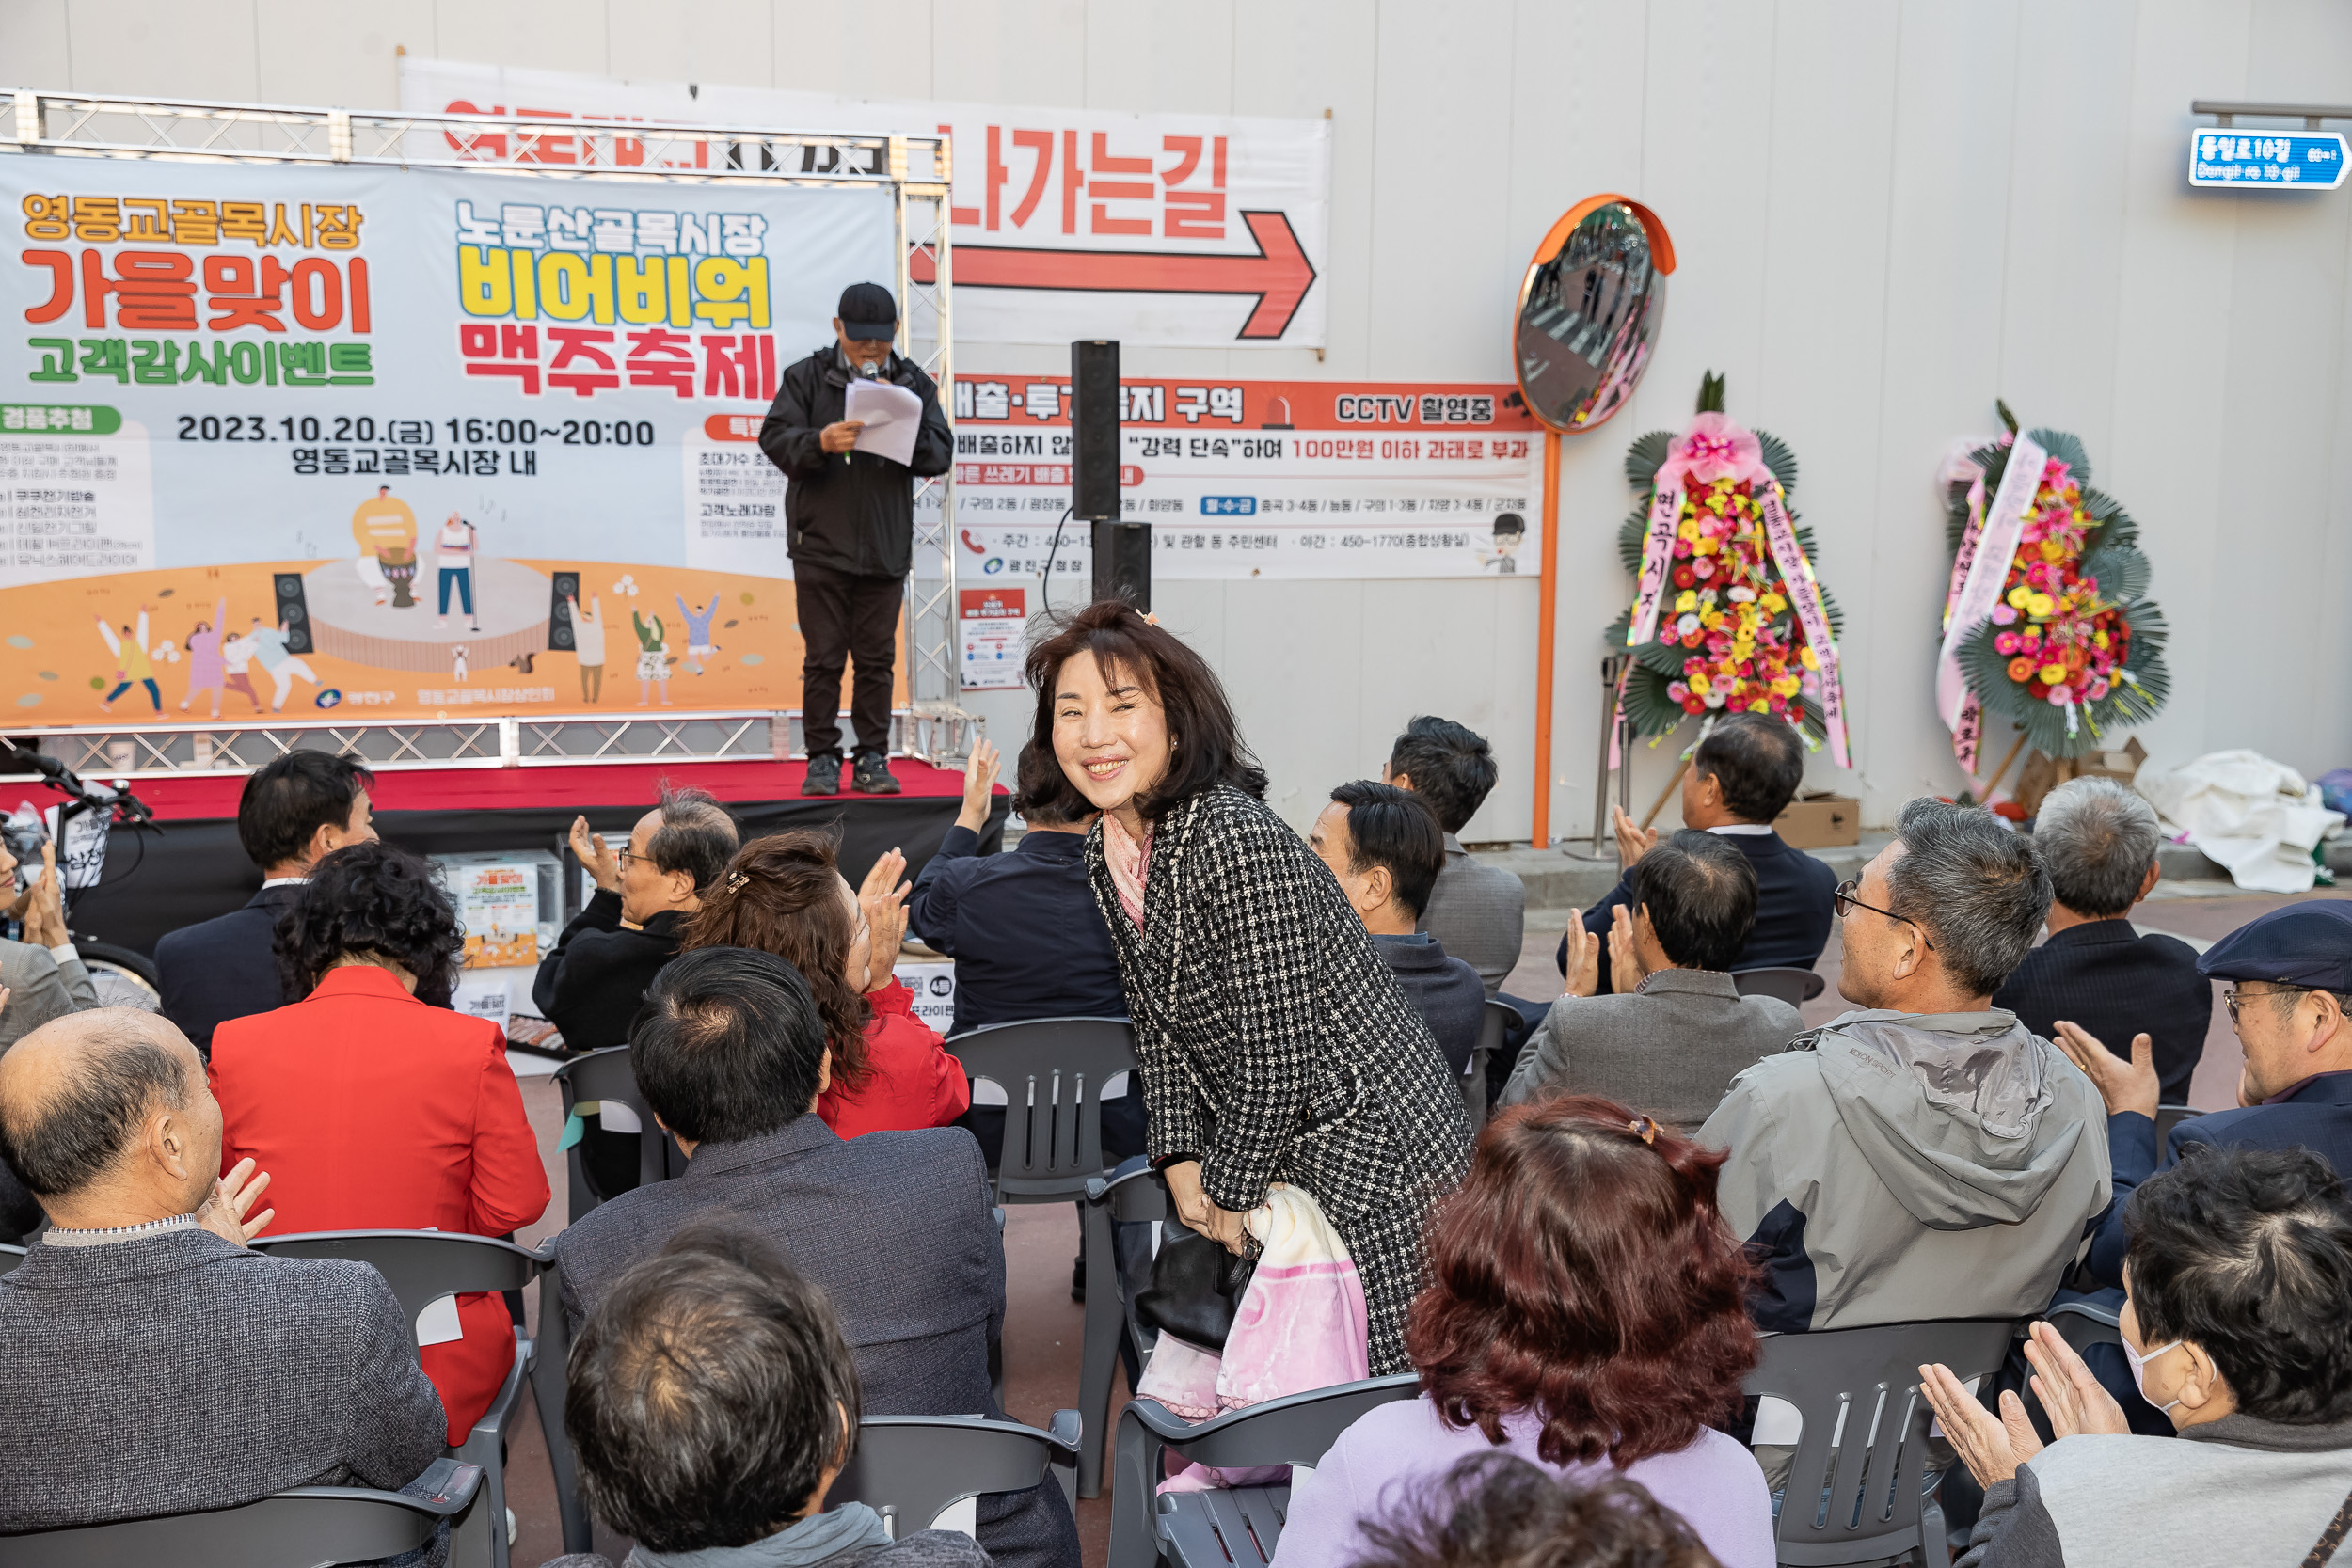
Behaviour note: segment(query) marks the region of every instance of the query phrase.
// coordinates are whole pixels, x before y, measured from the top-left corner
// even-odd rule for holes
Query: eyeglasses
[[[2274,990],[2262,992],[2244,992],[2234,985],[2225,991],[2224,998],[2233,1030],[2238,1025],[2241,1004],[2245,1001],[2257,1000],[2286,995],[2299,996],[2312,988],[2274,983]]]
[[[1915,927],[1919,931],[1921,942],[1932,952],[1935,946],[1921,924],[1912,918],[1862,902],[1855,895],[1859,886],[1859,879],[1849,879],[1834,890],[1834,909],[1840,919],[1846,918],[1852,908],[1860,908]]]
[[[635,857],[629,847],[625,845],[616,850],[616,862],[619,869],[625,874]]]

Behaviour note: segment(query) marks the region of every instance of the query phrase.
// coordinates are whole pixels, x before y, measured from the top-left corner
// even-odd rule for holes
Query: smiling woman
[[[1278,1180],[1310,1193],[1345,1242],[1365,1288],[1372,1373],[1405,1370],[1404,1315],[1419,1278],[1419,1240],[1430,1204],[1462,1179],[1470,1132],[1443,1059],[1329,871],[1263,800],[1267,782],[1242,741],[1219,680],[1200,655],[1121,602],[1102,601],[1076,613],[1029,653],[1025,674],[1038,698],[1034,737],[1102,816],[1087,841],[1089,881],[1114,938],[1144,1080],[1150,1148],[1185,1224],[1239,1250],[1245,1216]]]

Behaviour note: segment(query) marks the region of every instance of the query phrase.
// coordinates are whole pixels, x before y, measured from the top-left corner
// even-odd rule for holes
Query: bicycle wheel
[[[102,942],[77,942],[77,949],[89,974],[101,1006],[132,1008],[151,1012],[160,1010],[160,974],[152,960],[134,950]]]

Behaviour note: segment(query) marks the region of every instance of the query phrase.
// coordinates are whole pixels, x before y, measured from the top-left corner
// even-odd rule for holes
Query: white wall
[[[0,81],[31,87],[364,106],[396,103],[395,45],[421,55],[611,74],[1033,103],[1334,118],[1329,351],[1130,351],[1136,373],[1506,380],[1508,308],[1530,250],[1557,213],[1597,189],[1636,195],[1664,216],[1679,256],[1656,362],[1631,410],[1571,446],[1565,463],[1553,827],[1590,820],[1599,631],[1629,594],[1612,542],[1629,503],[1620,460],[1633,435],[1686,417],[1702,370],[1727,372],[1733,413],[1787,437],[1804,465],[1795,503],[1820,534],[1820,570],[1842,603],[1858,773],[1815,779],[1861,790],[1874,820],[1912,795],[1962,784],[1928,700],[1945,562],[1933,468],[1951,437],[1993,429],[1993,398],[2087,441],[2097,476],[2141,521],[2172,637],[2173,702],[2143,737],[2160,758],[2249,745],[2312,772],[2352,762],[2352,398],[2346,261],[2352,195],[2190,194],[2183,177],[2192,97],[2338,103],[2352,96],[2352,8],[2335,0],[0,0]],[[1397,725],[1414,711],[1443,711],[1493,736],[1505,778],[1467,837],[1524,837],[1532,811],[1535,583],[1169,583],[1159,608],[1225,670],[1289,816],[1303,823],[1330,783],[1375,769]],[[966,350],[966,369],[1057,369],[1051,349]],[[1665,748],[1636,761],[1637,810],[1672,768]],[[1024,705],[993,696],[977,703],[1003,740]]]

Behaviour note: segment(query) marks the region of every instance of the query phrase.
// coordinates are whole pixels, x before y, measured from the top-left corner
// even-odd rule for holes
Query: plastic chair
[[[485,1472],[477,1465],[441,1459],[420,1477],[421,1496],[348,1487],[301,1487],[232,1508],[0,1537],[0,1557],[14,1568],[149,1568],[160,1562],[178,1568],[295,1568],[373,1561],[414,1550],[429,1542],[443,1519],[479,1517],[486,1509],[474,1505]]]
[[[1147,1156],[1136,1156],[1120,1164],[1107,1181],[1098,1180],[1088,1183],[1088,1202],[1105,1207],[1112,1222],[1165,1224],[1173,1220],[1173,1208],[1163,1175],[1150,1165]],[[1121,1290],[1121,1321],[1136,1354],[1137,1382],[1150,1361],[1155,1336],[1146,1330],[1135,1314],[1133,1300]],[[1093,1332],[1094,1297],[1089,1292],[1089,1332]],[[1108,1425],[1106,1409],[1103,1424]]]
[[[2119,1312],[2089,1300],[2074,1300],[2054,1305],[2042,1315],[2078,1354],[2094,1344],[2122,1344]]]
[[[1116,1075],[1136,1069],[1131,1025],[1122,1019],[1064,1018],[1014,1022],[969,1031],[945,1042],[972,1080],[996,1083],[1008,1099],[1001,1156],[992,1177],[999,1205],[1085,1201],[1089,1184],[1109,1175],[1101,1136],[1102,1087]],[[1110,1215],[1100,1204],[1083,1204],[1088,1310],[1082,1345],[1080,1403],[1087,1423],[1078,1460],[1078,1496],[1090,1498],[1101,1495],[1110,1394],[1122,1323]]]
[[[0,1243],[0,1276],[8,1274],[24,1259],[27,1249],[24,1246],[10,1243]]]
[[[2173,1130],[2183,1121],[2201,1116],[2203,1112],[2187,1106],[2160,1104],[2157,1108],[2155,1122],[2159,1158],[2169,1141]]]
[[[824,1506],[829,1510],[851,1501],[865,1502],[881,1513],[895,1539],[933,1528],[964,1528],[938,1523],[942,1515],[980,1496],[1029,1490],[1041,1484],[1049,1465],[1058,1460],[1064,1468],[1079,1455],[1082,1422],[1078,1411],[1056,1411],[1048,1432],[1009,1421],[968,1417],[892,1416],[865,1418],[860,1424],[857,1448],[829,1491]]]
[[[1850,1565],[1904,1564],[1947,1568],[1949,1557],[1941,1508],[1921,1495],[1926,1444],[1933,1413],[1918,1387],[1919,1365],[1945,1363],[1963,1383],[1999,1370],[2018,1325],[2006,1318],[1939,1321],[1760,1337],[1761,1361],[1744,1383],[1747,1394],[1778,1398],[1798,1406],[1804,1420],[1776,1528],[1778,1562],[1794,1568],[1846,1568]]]
[[[1518,1009],[1503,1002],[1489,1000],[1485,1003],[1479,1039],[1458,1085],[1473,1132],[1484,1127],[1488,1116],[1487,1085],[1490,1060],[1501,1048],[1509,1030],[1523,1022]]]
[[[351,1259],[375,1267],[399,1301],[414,1339],[416,1317],[437,1300],[457,1293],[518,1291],[539,1276],[552,1259],[552,1251],[538,1254],[501,1239],[437,1231],[357,1230],[255,1238],[253,1250],[282,1257]],[[475,1511],[453,1530],[449,1561],[463,1568],[509,1568],[502,1449],[525,1379],[533,1371],[535,1344],[516,1328],[515,1361],[492,1403],[452,1454],[455,1459],[480,1467],[485,1478],[485,1506]],[[544,1402],[539,1409],[551,1454],[562,1435],[560,1406],[550,1426]],[[542,1291],[541,1321],[562,1316],[552,1292]],[[555,1472],[561,1497],[566,1477]],[[563,1361],[553,1361],[560,1379]]]
[[[1168,1451],[1211,1466],[1238,1467],[1282,1465],[1312,1468],[1345,1429],[1373,1408],[1419,1394],[1418,1375],[1406,1373],[1284,1397],[1197,1423],[1187,1422],[1152,1399],[1134,1399],[1122,1413],[1118,1440],[1108,1568],[1152,1568],[1163,1561],[1180,1568],[1260,1568],[1275,1556],[1288,1507],[1290,1483],[1157,1496]]]
[[[1769,995],[1796,1007],[1820,994],[1827,985],[1824,977],[1810,969],[1771,967],[1734,972],[1732,976],[1740,995]]]
[[[639,1185],[648,1185],[668,1179],[683,1168],[683,1159],[653,1116],[638,1089],[627,1045],[592,1051],[562,1065],[553,1075],[562,1089],[564,1110],[567,1123],[579,1104],[612,1101],[628,1106],[641,1121]],[[575,1223],[603,1201],[590,1187],[578,1144],[566,1150],[569,1192],[568,1218]]]

